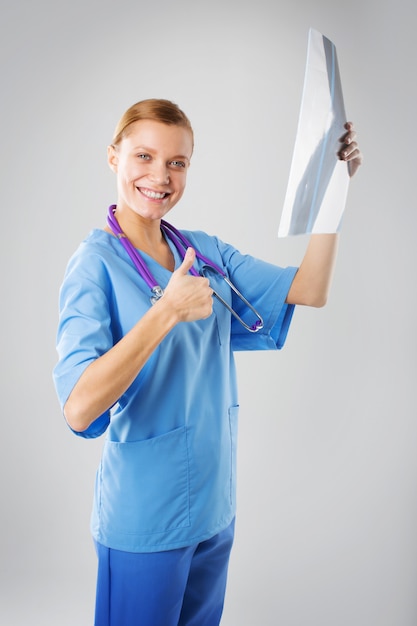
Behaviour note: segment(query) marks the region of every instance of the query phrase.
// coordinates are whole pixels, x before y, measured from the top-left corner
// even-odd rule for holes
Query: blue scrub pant
[[[185,548],[162,552],[148,553],[133,553],[114,550],[97,543],[98,569],[95,626],[219,626],[223,609],[229,558],[234,536],[234,520],[229,527],[209,540]]]

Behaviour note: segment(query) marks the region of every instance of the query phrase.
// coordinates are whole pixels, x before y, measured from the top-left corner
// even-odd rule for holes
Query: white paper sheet
[[[303,91],[294,150],[285,200],[278,232],[278,237],[310,233],[333,233],[339,231],[346,202],[349,182],[349,171],[346,163],[337,158],[337,154],[341,147],[340,139],[346,132],[344,126],[346,119],[336,48],[332,42],[316,30],[310,29]]]

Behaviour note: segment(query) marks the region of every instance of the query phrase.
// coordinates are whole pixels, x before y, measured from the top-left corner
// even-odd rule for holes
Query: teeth
[[[141,189],[141,192],[148,197],[154,199],[160,199],[164,198],[166,194],[163,192],[161,193],[146,189]]]

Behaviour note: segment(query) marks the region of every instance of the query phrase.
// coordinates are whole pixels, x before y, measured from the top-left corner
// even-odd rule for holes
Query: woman
[[[54,371],[55,384],[69,428],[82,437],[96,437],[108,431],[97,476],[91,526],[99,561],[95,626],[218,625],[222,614],[229,556],[233,539],[235,508],[235,462],[238,405],[233,350],[282,348],[296,304],[323,306],[327,299],[336,253],[338,235],[312,235],[301,268],[279,268],[238,252],[234,247],[202,232],[172,232],[162,220],[183,194],[193,149],[193,132],[187,116],[171,101],[151,99],[134,104],[121,118],[108,151],[108,161],[117,178],[117,204],[109,208],[107,227],[93,230],[69,261],[61,290],[58,341],[59,360]],[[339,156],[355,170],[362,160],[352,124],[348,123]],[[222,271],[247,300],[241,298],[223,278]]]

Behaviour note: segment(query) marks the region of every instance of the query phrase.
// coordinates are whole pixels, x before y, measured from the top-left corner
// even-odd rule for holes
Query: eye
[[[174,160],[169,163],[174,167],[180,168],[184,168],[186,167],[186,163],[184,161],[178,160]]]
[[[144,153],[140,153],[136,156],[141,160],[146,160],[147,162],[151,158],[149,154]]]

